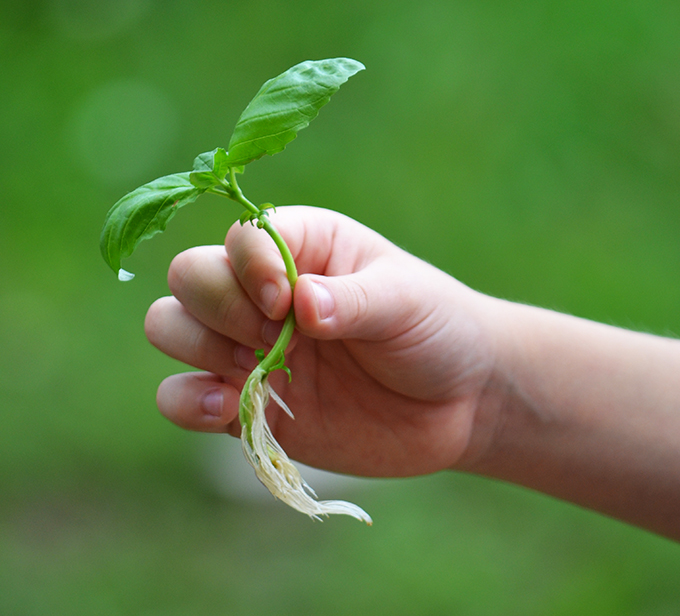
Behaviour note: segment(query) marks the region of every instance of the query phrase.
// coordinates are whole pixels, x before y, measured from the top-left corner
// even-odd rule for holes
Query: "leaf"
[[[365,68],[360,62],[346,58],[336,58],[323,60],[302,62],[265,83],[240,116],[230,140],[227,156],[229,166],[244,165],[267,154],[272,155],[283,150],[290,141],[317,116],[320,109],[340,87],[352,76]]]
[[[213,165],[214,157],[216,150],[213,151],[201,153],[194,159],[193,166],[193,170],[199,172],[207,171],[210,172],[213,170]]]
[[[167,224],[179,208],[193,201],[206,190],[195,186],[191,183],[188,172],[161,177],[134,190],[120,199],[108,212],[100,238],[100,249],[105,260],[121,280],[125,279],[129,280],[132,276],[129,272],[121,271],[121,260],[131,255],[141,241],[148,239],[165,230]]]
[[[217,148],[215,151],[213,163],[213,171],[220,179],[224,179],[229,169],[229,164],[227,155],[226,151],[222,148]]]
[[[248,222],[252,222],[252,219],[253,221],[255,215],[248,210],[243,210],[245,211],[241,214],[239,218],[240,224],[242,226]]]
[[[205,152],[197,156],[194,161],[193,166],[194,171],[199,172],[212,172],[221,179],[224,179],[229,169],[229,165],[226,151],[222,148],[217,148],[209,152]]]
[[[219,183],[219,182],[214,173],[210,171],[194,171],[189,174],[189,178],[192,185],[198,188],[206,189],[214,185]]]

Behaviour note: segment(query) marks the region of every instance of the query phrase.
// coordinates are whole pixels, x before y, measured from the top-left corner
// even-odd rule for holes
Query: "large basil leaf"
[[[317,116],[320,109],[340,87],[352,76],[365,68],[360,62],[346,58],[336,58],[323,60],[302,62],[265,83],[241,115],[230,140],[227,159],[230,166],[244,165],[267,154],[272,155],[283,150],[290,141]]]
[[[141,241],[148,239],[165,230],[167,223],[174,215],[179,208],[195,200],[205,189],[194,186],[189,179],[190,173],[180,173],[159,178],[138,188],[122,197],[108,212],[100,238],[100,249],[105,260],[121,280],[130,280],[133,275],[121,269],[121,260],[131,255]]]

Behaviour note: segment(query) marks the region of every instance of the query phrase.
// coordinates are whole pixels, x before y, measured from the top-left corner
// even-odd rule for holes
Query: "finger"
[[[286,317],[292,296],[281,253],[270,236],[264,231],[248,224],[242,227],[237,223],[230,228],[225,241],[230,261],[239,280],[251,299],[265,315],[274,320],[280,320]]]
[[[227,432],[235,436],[240,434],[238,418],[239,393],[237,389],[217,375],[206,373],[184,373],[168,377],[160,384],[157,394],[157,404],[160,411],[165,417],[180,427],[190,430],[208,432]]]
[[[193,248],[181,253],[174,258],[169,269],[168,280],[172,293],[193,316],[209,328],[246,346],[257,348],[267,344],[267,319],[248,296],[235,275],[224,248],[220,246],[207,246]]]
[[[370,261],[393,245],[379,235],[355,221],[340,214],[318,208],[300,206],[281,207],[269,216],[272,223],[288,245],[300,274],[313,273],[334,276],[347,274],[365,267]],[[272,319],[283,319],[290,305],[291,297],[282,257],[272,239],[262,230],[252,226],[235,224],[230,230],[226,239],[226,246],[230,261],[237,276],[243,287],[255,304]]]
[[[211,329],[193,317],[175,297],[163,297],[152,304],[147,313],[145,321],[145,332],[150,342],[157,348],[169,356],[197,368],[222,375],[243,378],[256,366],[257,360],[252,349],[236,342]]]
[[[416,286],[403,284],[404,271],[408,266],[409,256],[396,249],[391,255],[375,259],[366,267],[354,273],[338,276],[304,275],[298,281],[295,291],[296,322],[300,331],[308,336],[319,339],[357,339],[371,341],[384,341],[404,333],[426,318],[430,311],[423,299],[436,283],[421,272]]]

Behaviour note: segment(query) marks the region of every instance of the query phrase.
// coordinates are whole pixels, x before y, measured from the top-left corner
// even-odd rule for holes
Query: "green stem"
[[[282,366],[285,355],[285,351],[290,341],[295,328],[295,318],[294,305],[292,304],[285,319],[281,333],[270,351],[248,378],[242,390],[239,413],[241,424],[246,427],[247,436],[250,440],[252,422],[250,394],[250,384],[253,379],[264,380],[270,372]],[[268,218],[268,213],[254,204],[246,198],[237,182],[235,170],[232,166],[229,170],[229,179],[226,195],[239,203],[255,216],[258,221],[257,225],[266,231],[275,243],[283,259],[289,284],[293,293],[298,276],[297,269],[291,252],[285,241]]]
[[[273,347],[260,364],[262,368],[266,370],[267,374],[276,368],[282,357],[284,357],[285,351],[290,341],[295,328],[295,317],[293,304],[291,307],[284,321],[283,328]]]
[[[229,180],[228,185],[231,190],[232,194],[229,195],[232,199],[238,202],[245,207],[245,208],[258,217],[262,215],[262,210],[247,199],[244,195],[237,182],[235,169],[232,166],[229,170]]]
[[[235,169],[232,167],[229,172],[229,183],[233,194],[232,199],[238,202],[257,217],[259,227],[264,229],[268,233],[275,243],[279,250],[284,261],[287,277],[292,290],[294,289],[298,275],[293,256],[288,246],[269,219],[266,210],[261,209],[246,198],[237,182]]]
[[[260,220],[262,227],[271,237],[277,246],[283,259],[286,270],[287,277],[292,291],[294,290],[298,275],[294,259],[288,246],[271,222],[265,212]]]

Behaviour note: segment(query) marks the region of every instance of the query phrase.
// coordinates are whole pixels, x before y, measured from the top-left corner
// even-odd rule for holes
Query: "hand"
[[[407,253],[359,223],[334,212],[306,207],[285,207],[270,216],[291,249],[300,274],[295,290],[296,334],[286,354],[293,381],[280,371],[271,375],[270,382],[296,415],[294,422],[272,401],[267,414],[274,436],[293,459],[328,470],[371,476],[404,476],[422,474],[460,465],[480,455],[489,442],[495,419],[494,404],[485,403],[485,413],[478,412],[494,363],[494,341],[487,326],[490,299],[469,289],[451,277]],[[291,292],[279,252],[267,234],[251,226],[235,224],[226,237],[226,249],[216,246],[193,248],[177,256],[169,269],[169,284],[174,297],[161,298],[151,306],[146,321],[147,338],[164,353],[209,373],[191,372],[170,377],[160,385],[157,401],[162,414],[184,428],[240,435],[237,400],[243,382],[256,363],[253,350],[271,345],[290,306]]]
[[[627,331],[478,294],[437,269],[408,254],[366,227],[337,213],[309,207],[280,208],[271,218],[291,249],[301,275],[294,290],[297,331],[286,354],[293,381],[280,371],[271,374],[270,382],[295,413],[295,422],[272,402],[267,413],[275,437],[292,458],[320,468],[366,476],[408,476],[456,468],[517,483],[596,510],[679,540],[680,484],[680,419],[679,406],[680,342]],[[146,332],[152,343],[169,355],[208,372],[170,376],[159,387],[158,404],[162,413],[181,427],[239,435],[238,402],[240,388],[256,362],[253,349],[273,344],[292,299],[279,252],[267,235],[254,227],[236,225],[228,233],[225,247],[199,247],[180,254],[170,266],[169,281],[174,297],[158,299],[147,313]]]

